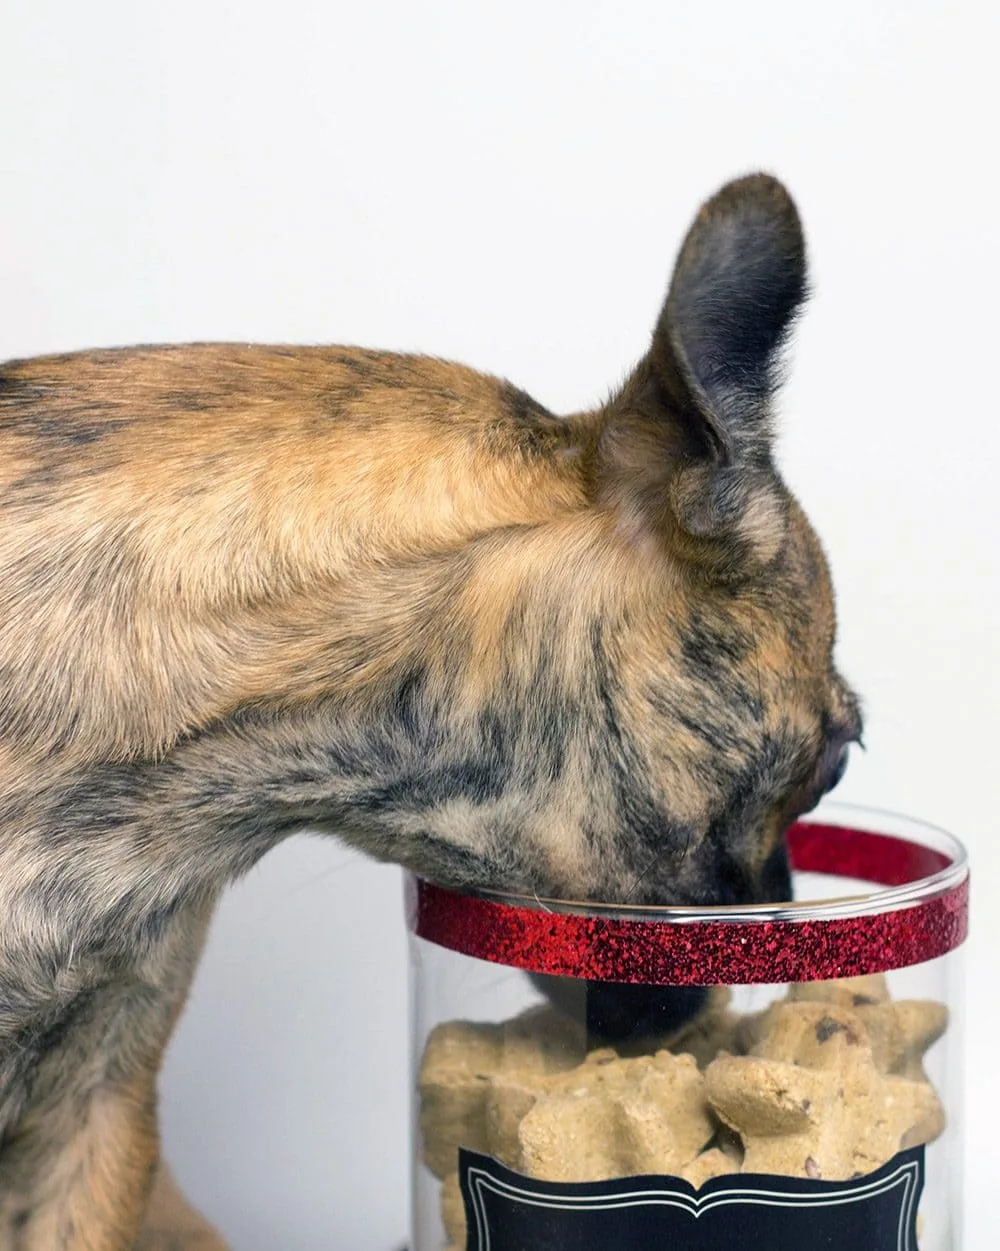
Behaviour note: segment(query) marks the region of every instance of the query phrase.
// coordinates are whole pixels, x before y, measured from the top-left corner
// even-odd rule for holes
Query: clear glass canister
[[[962,992],[960,950],[967,928],[968,870],[962,845],[944,832],[904,818],[829,803],[788,833],[796,903],[738,908],[628,908],[452,892],[412,878],[407,883],[412,962],[413,1218],[410,1251],[599,1251],[669,1247],[677,1251],[836,1246],[839,1251],[959,1251],[961,1244]]]

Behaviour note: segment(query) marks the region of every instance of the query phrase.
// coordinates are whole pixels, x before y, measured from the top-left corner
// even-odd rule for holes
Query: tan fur
[[[71,1247],[86,1251],[128,1251],[136,1242],[157,1159],[157,1137],[155,1123],[155,1074],[148,1072],[127,1087],[106,1086],[89,1099],[83,1116],[57,1118],[47,1111],[22,1117],[17,1139],[6,1150],[21,1151],[36,1133],[59,1135],[60,1148],[54,1166],[28,1196],[7,1194],[0,1212],[0,1227],[13,1227],[16,1248]]]
[[[417,554],[447,553],[498,527],[539,525],[583,500],[569,432],[554,425],[547,457],[532,458],[497,416],[499,384],[471,371],[425,358],[389,358],[342,350],[203,347],[32,360],[7,368],[10,381],[48,393],[47,412],[73,414],[76,404],[114,395],[89,417],[99,432],[93,443],[73,450],[73,478],[59,494],[59,508],[40,513],[29,488],[22,507],[15,492],[0,562],[3,649],[32,656],[35,672],[19,712],[38,751],[51,746],[68,719],[76,722],[71,748],[77,757],[121,759],[166,751],[180,733],[250,698],[309,691],[310,654],[331,649],[327,610],[341,588],[356,595],[364,573]],[[45,444],[30,436],[7,438],[0,490],[45,467]],[[106,600],[88,600],[71,578],[75,571],[98,569],[110,559],[121,612],[110,619]],[[346,361],[360,362],[377,376],[361,388]],[[200,398],[192,411],[177,407],[185,387]],[[405,570],[393,574],[405,590]]]

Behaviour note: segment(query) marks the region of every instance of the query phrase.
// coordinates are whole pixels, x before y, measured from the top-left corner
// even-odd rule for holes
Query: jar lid
[[[963,846],[947,833],[905,818],[829,804],[817,818],[800,821],[787,834],[792,870],[870,883],[881,889],[820,900],[734,907],[650,907],[606,906],[479,893],[462,894],[413,877],[408,878],[408,919],[412,934],[455,952],[536,973],[618,983],[687,986],[787,983],[859,976],[910,966],[941,957],[964,942],[968,926],[968,867]]]

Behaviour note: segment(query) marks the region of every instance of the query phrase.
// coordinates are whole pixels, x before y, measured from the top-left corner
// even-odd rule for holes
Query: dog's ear
[[[651,349],[610,407],[598,454],[598,471],[605,495],[647,521],[658,521],[704,558],[714,548],[717,558],[727,544],[753,548],[764,558],[779,540],[783,514],[771,464],[771,401],[779,381],[782,348],[807,288],[804,241],[797,211],[785,188],[770,176],[754,175],[729,183],[702,207],[680,251],[668,295],[654,331]]]

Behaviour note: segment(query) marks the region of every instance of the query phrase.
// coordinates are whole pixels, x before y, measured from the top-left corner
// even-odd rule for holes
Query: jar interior
[[[821,1176],[833,1159],[844,1178],[891,1157],[896,1147],[926,1143],[926,1180],[919,1213],[920,1251],[951,1251],[959,1246],[961,1178],[961,953],[877,977],[841,983],[837,994],[853,993],[861,1003],[845,1008],[812,1000],[827,984],[705,987],[699,1010],[687,1021],[676,1022],[672,1037],[633,1038],[615,1043],[592,1036],[586,1017],[586,983],[560,978],[562,993],[524,972],[465,957],[414,938],[414,1070],[417,1075],[413,1128],[413,1251],[458,1251],[465,1218],[457,1188],[458,1147],[483,1153],[528,1176],[557,1181],[582,1181],[655,1172],[697,1181],[755,1160],[752,1171]],[[884,1078],[896,1087],[889,1091],[870,1067],[857,1069],[847,1041],[825,1072],[808,1072],[803,1098],[830,1099],[830,1118],[839,1115],[848,1132],[864,1136],[860,1124],[873,1118],[885,1097],[918,1099],[896,1124],[897,1138],[880,1138],[876,1155],[867,1147],[856,1157],[836,1152],[792,1161],[806,1139],[791,1133],[787,1149],[744,1151],[746,1144],[709,1108],[705,1120],[692,1089],[730,1049],[733,1053],[727,1120],[738,1116],[748,1078],[737,1070],[741,1063],[772,1065],[773,1059],[756,1060],[753,1030],[771,1012],[806,1012],[812,1033],[805,1050],[819,1053],[816,1034],[847,1035],[858,1012],[880,1015],[880,1005],[867,1003],[875,983],[884,985],[885,1004],[948,1021],[926,1049],[910,1057],[908,1070]],[[672,1091],[671,1117],[689,1126],[686,1154],[636,1155],[619,1149],[590,1150],[582,1162],[558,1143],[578,1142],[598,1123],[604,1136],[609,1102],[595,1092],[601,1083],[621,1085],[625,1104],[648,1098],[656,1083]],[[493,1134],[483,1119],[504,1117],[526,1088],[548,1091],[550,1124],[527,1134],[524,1123]],[[442,1078],[436,1094],[428,1095],[428,1064],[443,1036],[465,1049],[458,1079]],[[854,1083],[845,1104],[857,1103],[849,1116],[832,1092],[845,1079]],[[556,1119],[577,1101],[580,1114],[563,1125]],[[487,1085],[492,1091],[473,1112],[467,1099],[478,1100]],[[518,1154],[519,1144],[534,1151],[529,1160]],[[820,1128],[818,1143],[837,1135]],[[597,1099],[592,1113],[583,1108],[588,1099]],[[820,1127],[826,1113],[813,1114]]]
[[[466,1213],[459,1185],[459,1150],[490,1156],[522,1177],[562,1184],[651,1175],[681,1178],[696,1189],[731,1174],[772,1174],[836,1182],[869,1176],[907,1151],[920,1151],[925,1183],[917,1220],[920,1251],[957,1251],[961,1238],[962,950],[869,976],[811,982],[673,986],[633,985],[524,971],[411,937],[413,1081],[413,1251],[455,1251],[466,1246]],[[869,880],[809,870],[794,875],[795,898],[819,902],[878,898]],[[945,854],[933,833],[927,863]]]

